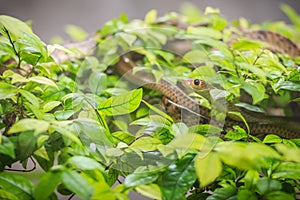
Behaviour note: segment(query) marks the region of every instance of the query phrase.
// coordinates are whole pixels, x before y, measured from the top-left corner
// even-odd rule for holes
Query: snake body
[[[211,110],[201,105],[185,93],[178,87],[170,83],[163,78],[158,81],[156,81],[152,74],[141,71],[134,73],[131,71],[136,65],[130,56],[123,56],[116,65],[116,69],[120,75],[125,75],[126,79],[133,83],[143,87],[158,91],[166,97],[164,100],[166,105],[172,105],[175,109],[166,109],[168,113],[175,118],[181,111],[181,120],[188,125],[195,125],[214,121],[210,115]],[[250,129],[252,135],[261,136],[270,133],[275,134],[283,138],[300,138],[300,123],[279,117],[260,116],[262,117],[252,116],[256,120],[248,122]],[[300,55],[300,51],[297,45],[287,38],[275,32],[257,30],[259,31],[245,31],[243,36],[253,39],[257,39],[267,43],[267,48],[274,52],[285,53],[291,56],[296,56]],[[224,126],[225,128],[237,125],[246,128],[244,122],[233,117],[227,116],[224,122]],[[267,120],[262,120],[263,118],[267,118]]]

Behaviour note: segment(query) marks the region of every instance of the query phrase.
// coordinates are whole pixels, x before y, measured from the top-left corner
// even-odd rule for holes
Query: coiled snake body
[[[152,74],[140,71],[132,74],[132,69],[136,66],[130,55],[124,55],[116,65],[118,73],[125,76],[128,80],[135,84],[158,91],[165,96],[164,100],[167,107],[167,111],[172,117],[176,119],[178,115],[181,115],[181,120],[188,125],[194,125],[204,123],[209,123],[212,119],[210,115],[210,110],[200,105],[193,99],[176,86],[163,79],[156,81]],[[279,136],[283,138],[300,138],[300,124],[287,118],[279,117],[273,117],[261,115],[261,116],[255,115],[251,117],[258,120],[256,120],[248,122],[252,136],[253,135],[259,136],[271,133]],[[291,56],[300,56],[300,51],[296,44],[287,38],[277,33],[269,31],[244,31],[244,36],[253,39],[257,39],[267,43],[267,48],[274,52],[285,53]],[[227,116],[224,122],[224,128],[231,127],[234,125],[238,125],[246,129],[244,122],[233,117]],[[176,108],[168,110],[169,105],[170,105]],[[268,118],[265,121],[264,118]]]

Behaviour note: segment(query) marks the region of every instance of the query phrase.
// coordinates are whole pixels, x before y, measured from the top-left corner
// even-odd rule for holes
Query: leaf
[[[2,189],[0,189],[0,199],[5,200],[19,200],[19,198],[12,193]]]
[[[91,74],[88,80],[89,88],[91,89],[92,93],[99,95],[105,88],[106,90],[107,80],[107,75],[101,72],[95,72]]]
[[[162,198],[162,193],[158,185],[154,184],[144,185],[139,184],[141,185],[136,186],[135,188],[136,192],[137,192],[143,195],[152,199],[161,200]]]
[[[265,84],[267,80],[266,78],[266,74],[264,70],[260,69],[258,66],[249,64],[244,62],[235,62],[236,65],[240,68],[248,71],[248,70],[254,74],[254,75],[258,76],[260,81]]]
[[[128,187],[135,187],[141,185],[147,185],[156,181],[158,177],[158,173],[155,171],[147,171],[145,172],[135,172],[126,176],[124,183],[125,186]]]
[[[78,173],[74,171],[64,171],[62,174],[62,175],[61,179],[66,188],[73,192],[81,198],[84,199],[90,199],[93,194],[94,190],[94,189],[85,178],[84,178]]]
[[[300,165],[299,163],[287,162],[283,162],[273,171],[272,176],[274,178],[282,178],[295,180],[299,180],[300,178]]]
[[[50,123],[46,121],[42,120],[34,119],[23,119],[18,121],[9,129],[8,134],[16,133],[21,132],[32,130],[34,130],[34,135],[37,135],[41,133],[45,132],[49,129]]]
[[[154,23],[154,22],[156,19],[157,15],[157,11],[153,9],[151,10],[146,14],[144,22],[145,20],[146,24],[150,24]]]
[[[95,160],[87,157],[81,156],[72,156],[67,162],[67,164],[69,164],[75,167],[77,168],[75,169],[88,170],[92,170],[97,169],[101,171],[104,171],[104,168]]]
[[[178,199],[182,199],[187,191],[191,188],[195,181],[197,177],[196,177],[194,165],[194,159],[195,155],[191,154],[187,154],[187,155],[171,164],[162,175],[159,184],[161,188],[164,199],[174,200]]]
[[[262,178],[257,181],[257,188],[259,193],[262,194],[266,194],[270,192],[275,191],[281,190],[282,187],[280,182],[277,180],[266,178]]]
[[[186,32],[188,33],[186,34],[192,34],[200,38],[204,36],[205,37],[207,37],[219,40],[220,38],[221,40],[223,36],[221,32],[212,28],[204,27],[200,27],[202,26],[196,27],[191,26],[189,27],[188,27]]]
[[[241,88],[245,90],[248,94],[250,94],[253,100],[253,104],[257,104],[258,103],[264,99],[266,98],[265,93],[266,92],[265,87],[263,84],[255,82],[243,82]]]
[[[24,37],[23,33],[33,34],[33,33],[30,27],[25,23],[20,20],[17,19],[10,16],[2,15],[0,15],[0,30],[2,30],[4,28],[11,34],[13,35],[13,39],[15,40],[18,38],[22,38]]]
[[[60,121],[64,120],[68,120],[70,118],[74,115],[74,110],[57,110],[59,111],[55,111],[54,114],[55,118]]]
[[[73,25],[70,25],[70,24],[66,26],[65,30],[66,32],[73,40],[78,42],[84,40],[86,37],[87,39],[88,33],[86,32],[81,28],[77,26]]]
[[[15,86],[2,82],[0,82],[0,99],[5,99],[10,98],[17,94],[18,90]]]
[[[296,82],[288,81],[279,81],[274,84],[274,88],[275,92],[279,91],[280,90],[285,90],[296,91],[300,91],[300,84],[294,83]]]
[[[264,138],[263,143],[282,143],[283,140],[277,135],[271,134],[268,135]]]
[[[57,89],[59,89],[55,82],[50,79],[46,78],[47,77],[37,76],[33,76],[35,77],[30,77],[29,80],[33,82],[39,83],[45,85],[55,87]]]
[[[2,139],[0,146],[0,154],[5,155],[7,155],[14,159],[15,157],[14,145],[6,136],[2,136],[1,135]]]
[[[215,145],[214,151],[219,153],[218,154],[218,155],[222,161],[223,162],[228,165],[236,167],[240,169],[248,170],[253,169],[257,169],[261,167],[265,167],[269,165],[269,164],[264,162],[264,158],[271,158],[280,159],[280,156],[275,150],[268,146],[263,144],[257,143],[250,143],[236,142],[232,143],[228,142],[222,142]]]
[[[186,134],[182,134],[177,137],[174,138],[167,146],[177,150],[181,149],[182,150],[189,150],[187,149],[194,150],[201,150],[208,142],[208,140],[203,136],[199,134],[188,133]]]
[[[137,36],[129,33],[120,32],[122,33],[118,33],[117,35],[122,38],[123,41],[126,42],[129,47],[131,47],[136,40],[137,40]]]
[[[204,187],[211,183],[221,174],[222,170],[222,164],[221,160],[217,154],[213,152],[210,152],[205,155],[198,154],[195,160],[195,168],[197,176],[200,182],[200,187]]]
[[[234,127],[234,132],[233,130],[229,130],[224,137],[225,138],[233,140],[239,140],[244,139],[248,137],[248,135],[245,131],[245,130],[238,126],[234,126],[233,129]]]
[[[213,194],[207,198],[205,199],[210,200],[223,200],[228,199],[228,200],[232,199],[236,199],[236,188],[234,186],[230,185],[226,185],[226,187],[222,188],[218,188],[214,190]]]
[[[142,100],[142,94],[143,92],[141,88],[123,94],[111,97],[105,101],[100,104],[97,109],[101,112],[109,116],[127,114],[132,112],[136,110],[139,106]]]
[[[150,137],[144,137],[140,138],[133,142],[129,147],[129,148],[133,149],[137,149],[147,151],[147,150],[150,151],[157,150],[157,146],[161,144],[161,141],[158,139]]]
[[[73,131],[70,127],[66,126],[60,126],[64,124],[63,123],[61,124],[57,123],[59,124],[51,124],[51,126],[49,126],[55,130],[60,133],[67,138],[73,141],[79,145],[82,146],[82,144],[80,140],[77,136],[75,132],[74,134],[74,129]]]
[[[193,50],[189,51],[183,56],[182,61],[186,63],[200,63],[200,64],[205,62],[208,58],[207,53],[205,51],[201,50]]]
[[[21,95],[27,99],[31,104],[37,107],[39,106],[39,99],[33,94],[32,93],[25,90],[20,89],[19,91]]]
[[[43,110],[41,110],[45,113],[46,113],[52,110],[58,106],[62,104],[61,103],[60,101],[51,101],[47,103],[43,106]]]
[[[62,177],[62,171],[58,170],[50,170],[52,171],[48,171],[47,173],[43,175],[35,189],[34,194],[35,199],[39,199],[41,200],[48,199],[49,196],[55,192],[56,187],[60,184]]]
[[[22,176],[18,174],[7,173],[5,172],[0,172],[0,188],[1,188],[11,193],[16,196],[20,199],[25,200],[32,200],[33,194],[33,190],[34,186],[33,185],[29,180]]]

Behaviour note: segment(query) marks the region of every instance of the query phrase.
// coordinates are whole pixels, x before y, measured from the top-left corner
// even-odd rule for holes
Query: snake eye
[[[200,84],[200,80],[198,79],[194,79],[194,83],[195,85],[199,85]]]

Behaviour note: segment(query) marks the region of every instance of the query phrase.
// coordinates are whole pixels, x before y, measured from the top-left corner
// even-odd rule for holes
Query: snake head
[[[194,78],[187,78],[182,81],[182,84],[186,87],[197,90],[205,90],[210,89],[210,85],[206,82],[205,81]]]

